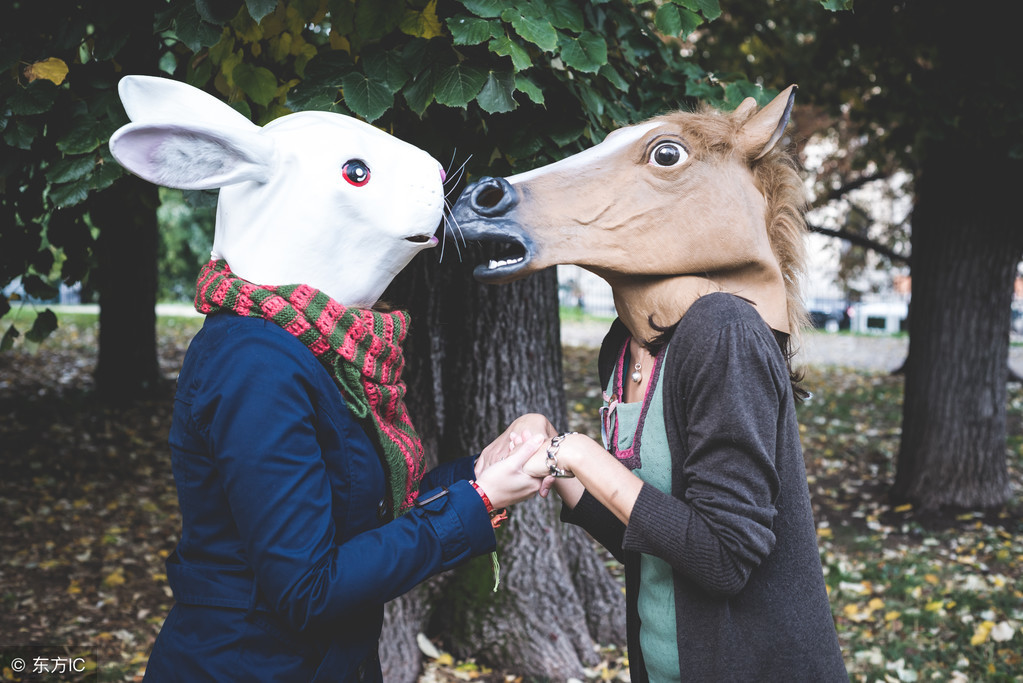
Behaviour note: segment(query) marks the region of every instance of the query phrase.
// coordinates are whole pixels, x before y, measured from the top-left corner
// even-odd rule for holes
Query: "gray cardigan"
[[[826,593],[818,549],[788,369],[772,332],[749,303],[736,297],[718,293],[699,298],[678,323],[664,357],[664,414],[673,464],[671,495],[644,483],[627,527],[587,492],[573,509],[562,508],[562,520],[584,527],[625,565],[630,672],[633,682],[648,680],[640,646],[636,602],[640,579],[638,553],[649,553],[673,566],[679,657],[683,681],[848,681]],[[603,342],[599,365],[602,387],[606,386],[628,332],[617,320]],[[635,451],[642,462],[641,442]]]

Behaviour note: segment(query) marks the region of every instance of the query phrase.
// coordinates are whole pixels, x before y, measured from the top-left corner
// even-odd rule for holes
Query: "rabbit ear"
[[[165,122],[201,124],[218,128],[244,130],[259,128],[243,115],[212,95],[185,83],[170,79],[150,76],[130,75],[122,78],[118,83],[118,93],[127,114],[132,122]]]
[[[222,130],[209,127],[180,125],[168,123],[131,123],[117,130],[109,141],[111,153],[120,164],[135,174],[152,183],[180,189],[212,189],[247,181],[265,182],[269,178],[275,158],[274,143],[255,126],[253,131]]]
[[[122,78],[118,84],[119,95],[132,122],[115,132],[109,143],[112,154],[120,164],[137,175],[156,184],[183,189],[211,189],[250,180],[265,182],[275,157],[273,143],[258,126],[217,98],[184,83],[165,78],[132,75]]]

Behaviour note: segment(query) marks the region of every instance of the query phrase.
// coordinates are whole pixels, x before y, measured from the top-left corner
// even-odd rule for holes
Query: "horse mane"
[[[798,165],[793,154],[779,143],[761,159],[746,159],[756,187],[765,197],[767,205],[765,221],[772,250],[779,264],[785,285],[789,332],[785,343],[780,345],[788,367],[797,398],[806,393],[797,385],[802,376],[792,372],[791,360],[798,350],[803,331],[809,324],[809,317],[801,292],[801,285],[806,272],[808,258],[805,238],[808,233],[804,217],[807,204],[802,182],[797,171]],[[689,152],[698,158],[724,157],[743,153],[737,144],[739,129],[756,111],[749,111],[745,115],[721,111],[708,105],[703,105],[694,111],[675,112],[658,118],[670,119],[683,118],[685,138],[693,147]]]

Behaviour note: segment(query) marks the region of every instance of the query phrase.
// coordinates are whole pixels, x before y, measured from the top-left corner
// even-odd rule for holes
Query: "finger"
[[[509,460],[516,466],[521,467],[532,457],[539,447],[545,440],[543,435],[537,435],[528,439],[509,456]]]

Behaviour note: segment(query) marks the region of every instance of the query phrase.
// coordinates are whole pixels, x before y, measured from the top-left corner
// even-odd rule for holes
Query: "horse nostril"
[[[476,197],[476,204],[482,208],[492,208],[498,204],[504,195],[503,189],[498,186],[488,186],[481,188]]]
[[[503,178],[482,178],[471,191],[470,199],[473,210],[480,215],[489,216],[496,216],[504,214],[514,206],[517,202],[516,194],[511,185]]]

